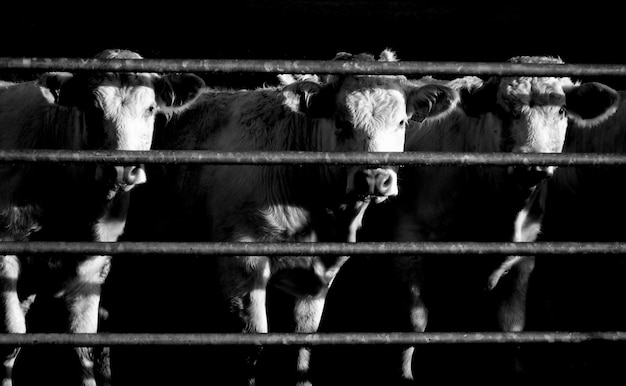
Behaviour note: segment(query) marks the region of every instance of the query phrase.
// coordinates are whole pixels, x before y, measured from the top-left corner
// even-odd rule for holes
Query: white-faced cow
[[[585,254],[581,255],[572,254],[564,256],[536,256],[534,270],[529,283],[527,329],[535,331],[624,331],[626,327],[626,317],[621,306],[626,298],[626,261],[618,255]],[[560,167],[547,185],[546,205],[540,240],[562,242],[625,242],[626,238],[623,219],[626,214],[626,187],[625,170],[623,166]],[[548,381],[612,383],[621,372],[621,359],[606,345],[542,345],[529,356],[531,379],[544,379]],[[591,130],[571,124],[564,148],[565,153],[626,154],[626,92],[620,91],[622,102],[614,115]]]
[[[353,258],[343,266],[329,292],[319,332],[355,331],[412,331],[423,332],[518,331],[524,329],[526,289],[533,262],[532,258],[506,257],[495,255],[437,255],[433,256],[396,256]],[[399,170],[400,192],[389,208],[369,208],[365,215],[364,226],[359,239],[409,242],[432,241],[510,241],[519,242],[535,240],[540,229],[545,193],[542,186],[554,171],[554,167],[532,167],[406,166]],[[562,150],[569,120],[588,127],[603,121],[616,110],[619,96],[612,88],[598,83],[574,83],[569,78],[513,76],[495,76],[485,81],[472,77],[460,78],[447,83],[460,92],[461,100],[455,112],[441,121],[416,123],[407,129],[406,150],[418,152],[480,152],[557,153]],[[316,385],[359,383],[365,380],[383,381],[392,384],[414,381],[423,385],[474,381],[478,383],[502,382],[511,369],[507,360],[511,346],[501,346],[497,354],[494,347],[463,344],[453,348],[446,345],[421,345],[403,350],[390,347],[368,350],[362,347],[348,352],[335,347],[314,347],[311,365]],[[563,63],[558,59],[547,57],[518,57],[511,60],[517,63]]]
[[[438,118],[448,113],[457,104],[458,94],[445,85],[414,86],[402,76],[333,75],[321,82],[302,80],[283,86],[242,91],[212,91],[203,93],[193,108],[170,120],[155,145],[164,149],[197,149],[234,152],[245,151],[397,152],[403,150],[406,126],[410,117]],[[346,203],[372,196],[377,203],[397,194],[396,170],[392,167],[380,167],[328,165],[194,165],[171,168],[165,172],[166,184],[159,184],[153,179],[140,190],[144,196],[140,201],[155,200],[170,203],[154,218],[137,215],[137,224],[130,220],[128,237],[141,238],[147,234],[144,222],[152,227],[149,237],[185,240],[231,242],[302,242],[333,241],[333,210]],[[220,300],[228,320],[222,331],[257,333],[286,329],[299,332],[311,332],[317,329],[325,293],[338,267],[345,259],[308,256],[223,256],[215,258]],[[290,295],[296,305],[284,312],[290,320],[286,322],[266,310],[267,285]],[[290,378],[294,385],[297,367],[294,359],[293,363],[283,363],[281,373],[272,375]],[[339,54],[336,60],[376,60],[370,55]],[[240,367],[229,376],[232,384],[237,384],[236,376],[250,377]],[[396,60],[390,51],[384,51],[379,60]],[[166,200],[163,195],[164,189],[175,190]]]
[[[66,73],[49,73],[41,77],[40,81],[19,83],[0,88],[0,149],[126,150],[149,150],[151,145],[156,113],[173,113],[186,107],[198,94],[204,83],[199,77],[190,74],[162,76],[150,73],[86,73],[73,74]],[[133,187],[146,181],[143,165],[69,164],[3,164],[0,169],[0,241],[116,241],[124,229],[130,191]],[[0,261],[2,331],[8,333],[42,332],[93,333],[97,331],[98,312],[101,287],[110,269],[110,256],[26,256],[2,255]],[[43,362],[56,363],[47,368],[58,373],[43,376],[47,381],[69,385],[95,385],[90,348],[76,348],[64,355],[53,354]],[[12,385],[12,369],[19,350],[7,346],[2,355],[4,365],[3,386]],[[141,59],[141,55],[125,50],[106,50],[96,55],[96,59]],[[16,364],[16,379],[20,378],[17,370],[29,351],[24,347]],[[30,366],[21,373],[25,378],[42,373]],[[33,299],[35,295],[26,317],[23,307]],[[57,360],[62,357],[69,361],[61,366]]]

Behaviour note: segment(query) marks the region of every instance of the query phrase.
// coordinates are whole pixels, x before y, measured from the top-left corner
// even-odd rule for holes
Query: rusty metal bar
[[[0,254],[27,254],[36,255],[40,254],[51,255],[67,254],[74,255],[165,255],[170,254],[194,256],[226,256],[249,255],[297,256],[320,255],[431,255],[446,254],[469,255],[555,255],[590,254],[621,255],[626,254],[626,243],[620,242],[412,242],[379,242],[333,243],[318,242],[314,243],[270,243],[252,242],[248,243],[208,242],[68,242],[43,241],[8,242],[0,242]]]
[[[47,58],[25,57],[0,57],[0,69],[24,69],[48,71],[127,71],[154,72],[190,72],[239,73],[243,72],[270,73],[285,73],[300,74],[305,73],[326,74],[330,73],[341,74],[375,74],[390,75],[394,74],[417,75],[438,75],[443,74],[466,75],[514,75],[547,76],[626,76],[626,65],[596,64],[538,64],[495,62],[445,62],[423,61],[377,62],[358,62],[315,60],[272,60],[210,59],[116,59],[102,60],[86,58]]]
[[[417,152],[315,152],[293,151],[272,152],[268,151],[226,152],[191,150],[112,151],[90,150],[56,150],[22,149],[20,150],[0,150],[0,163],[34,163],[38,162],[59,163],[148,163],[171,164],[251,164],[265,165],[286,164],[329,164],[340,165],[359,164],[382,165],[410,165],[443,166],[447,165],[476,166],[493,165],[500,166],[517,165],[592,166],[626,166],[626,154],[586,153],[535,153],[531,154],[511,153]]]
[[[506,343],[510,344],[569,343],[602,342],[607,343],[626,342],[626,332],[500,332],[434,333],[409,333],[396,332],[392,333],[271,333],[267,334],[237,333],[174,333],[164,334],[142,333],[105,333],[75,334],[51,333],[0,334],[0,345],[17,345],[22,346],[45,345],[95,346],[148,346],[157,345],[180,346],[215,345],[382,345],[463,344]]]

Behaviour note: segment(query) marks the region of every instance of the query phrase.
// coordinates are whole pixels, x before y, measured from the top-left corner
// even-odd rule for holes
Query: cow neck
[[[277,177],[282,179],[287,191],[294,192],[293,197],[302,198],[307,205],[322,206],[336,205],[336,197],[342,197],[346,185],[344,168],[339,166],[319,165],[295,165],[297,166],[278,167],[279,172]],[[303,114],[296,114],[290,113],[287,126],[282,133],[277,133],[273,140],[274,146],[265,150],[278,151],[282,149],[290,151],[323,152],[331,152],[336,151],[335,134],[336,129],[333,119],[323,118],[311,118]]]
[[[505,167],[443,166],[419,166],[402,168],[400,179],[410,181],[411,185],[402,185],[400,194],[404,201],[414,202],[416,214],[419,219],[420,227],[440,240],[459,241],[512,241],[513,229],[517,217],[536,188],[523,186],[509,176]],[[495,229],[492,224],[500,224]]]

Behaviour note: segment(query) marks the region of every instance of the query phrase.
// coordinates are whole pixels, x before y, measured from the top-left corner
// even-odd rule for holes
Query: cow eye
[[[559,110],[559,115],[566,115],[567,111],[567,110],[565,106],[561,106]]]
[[[150,116],[155,115],[157,111],[157,107],[156,104],[154,104],[150,106],[146,109],[145,115],[149,117]]]

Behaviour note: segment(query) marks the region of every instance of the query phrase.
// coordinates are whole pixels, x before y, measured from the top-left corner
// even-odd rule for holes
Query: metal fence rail
[[[0,334],[0,345],[58,345],[81,346],[141,346],[158,345],[181,346],[210,345],[331,345],[407,345],[442,344],[539,344],[601,342],[605,343],[626,342],[626,332],[533,332],[501,333],[497,332],[481,333],[326,333],[322,334],[296,333],[270,333],[266,334],[254,333],[185,333],[163,334],[141,333],[102,333],[92,334],[82,333],[72,334],[50,333]]]
[[[57,255],[61,254],[84,255],[125,255],[136,256],[172,254],[194,256],[280,255],[285,256],[330,255],[433,255],[439,254],[476,255],[556,255],[589,254],[620,255],[626,254],[626,242],[414,242],[374,242],[340,243],[317,242],[313,243],[272,243],[250,242],[80,242],[34,242],[0,242],[0,254],[36,254]]]
[[[292,151],[270,152],[255,151],[243,152],[227,152],[192,150],[108,151],[66,150],[38,150],[0,150],[0,163],[103,163],[108,162],[117,163],[200,164],[251,164],[266,165],[289,164],[323,164],[342,165],[359,164],[382,165],[412,165],[435,166],[457,165],[464,166],[510,166],[548,165],[559,166],[626,166],[626,154],[586,153],[536,153],[532,154],[512,153],[429,152],[381,152],[377,153],[359,152],[312,152]]]
[[[47,71],[129,71],[152,72],[194,72],[239,73],[243,72],[258,73],[327,74],[331,73],[344,74],[370,74],[391,75],[395,74],[416,75],[517,75],[542,76],[626,76],[626,65],[554,64],[493,62],[443,62],[421,61],[377,62],[363,62],[308,60],[254,60],[220,59],[118,59],[101,60],[86,58],[28,58],[0,57],[0,69],[23,69]]]

